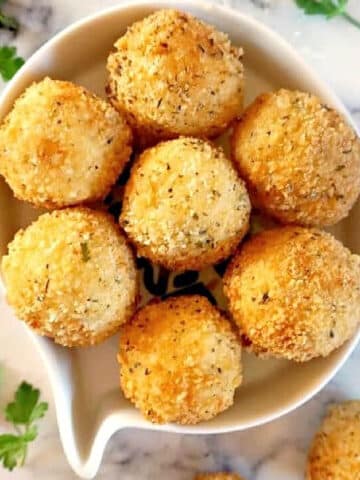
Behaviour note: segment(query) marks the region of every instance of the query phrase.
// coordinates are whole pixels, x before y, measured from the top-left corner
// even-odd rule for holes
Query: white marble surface
[[[214,436],[190,436],[134,431],[123,431],[116,434],[109,444],[97,478],[109,480],[119,478],[123,480],[156,479],[190,480],[194,472],[201,470],[236,470],[249,480],[302,480],[307,447],[327,404],[335,399],[360,398],[360,347],[346,365],[326,389],[306,405],[287,417],[262,427],[245,432]],[[340,18],[330,22],[318,17],[306,17],[296,8],[291,0],[219,0],[261,20],[284,36],[337,92],[351,112],[356,123],[360,128],[360,32]],[[10,474],[0,469],[0,480],[70,480],[76,478],[66,463],[59,440],[50,389],[42,363],[22,325],[16,321],[4,324],[0,324],[0,360],[2,380],[0,386],[0,408],[9,400],[13,391],[21,380],[25,379],[40,387],[44,397],[50,401],[50,411],[42,423],[40,437],[31,448],[26,467]],[[16,14],[23,26],[17,37],[0,31],[0,43],[10,43],[18,46],[20,54],[27,56],[56,32],[80,17],[119,2],[115,0],[15,0],[10,2],[6,8]],[[349,0],[349,11],[360,19],[360,1]],[[0,432],[7,427],[0,415]]]

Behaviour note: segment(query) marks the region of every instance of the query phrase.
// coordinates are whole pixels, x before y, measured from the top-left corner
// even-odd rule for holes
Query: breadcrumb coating
[[[16,101],[13,108],[4,120],[0,129],[0,172],[12,189],[16,197],[42,207],[53,208],[68,206],[101,199],[107,194],[128,161],[131,151],[132,134],[123,116],[113,108],[110,104],[81,87],[70,82],[46,78],[40,82],[32,84]]]
[[[256,354],[287,359],[302,362],[321,356],[325,357],[341,345],[353,335],[360,322],[360,256],[353,254],[331,235],[320,230],[297,227],[284,227],[262,232],[251,239],[239,250],[228,267],[224,280],[224,290],[229,302],[229,309],[240,329],[244,345]]]
[[[233,473],[199,473],[201,474],[197,474],[194,478],[194,480],[242,480],[244,479],[237,474]]]
[[[212,418],[232,405],[235,389],[241,384],[241,348],[237,337],[227,319],[204,297],[194,295],[169,298],[164,301],[149,304],[137,312],[130,322],[121,328],[119,361],[120,365],[120,381],[123,392],[150,421],[157,423],[174,422],[182,424],[193,424]]]
[[[331,406],[319,430],[314,439],[308,456],[307,473],[307,480],[360,480],[360,401],[355,400],[345,402]]]
[[[309,226],[320,226],[333,225],[348,215],[360,192],[360,141],[355,132],[338,112],[324,104],[316,96],[306,93],[282,89],[276,92],[262,94],[247,108],[243,116],[234,129],[232,140],[232,154],[242,177],[246,180],[253,204],[282,223]]]
[[[164,142],[143,152],[133,167],[130,178],[125,189],[121,219],[121,224],[137,248],[138,255],[147,257],[155,263],[160,264],[171,270],[200,269],[226,258],[232,253],[249,228],[250,202],[244,183],[239,177],[231,162],[227,159],[222,150],[201,139],[181,137],[181,138]]]
[[[58,343],[65,346],[84,346],[96,344],[118,331],[121,324],[128,320],[134,312],[137,293],[137,275],[133,255],[118,227],[113,221],[111,215],[85,208],[70,208],[42,215],[32,224],[24,230],[20,230],[8,247],[8,254],[2,258],[2,271],[6,287],[8,303],[15,309],[16,314],[38,333],[52,338]]]
[[[107,67],[109,72],[108,91],[109,99],[118,110],[125,113],[136,134],[137,140],[141,145],[153,144],[157,141],[176,137],[180,135],[213,137],[223,132],[232,120],[241,113],[243,102],[243,68],[241,60],[243,54],[242,49],[232,45],[227,35],[186,13],[170,10],[159,10],[140,21],[133,24],[122,37],[118,39],[108,59]]]

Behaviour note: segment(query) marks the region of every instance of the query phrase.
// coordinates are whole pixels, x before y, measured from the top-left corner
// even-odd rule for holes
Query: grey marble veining
[[[236,470],[249,480],[302,480],[307,448],[326,406],[333,401],[349,398],[360,398],[360,383],[358,379],[360,364],[359,347],[336,377],[319,395],[292,414],[270,424],[244,432],[214,436],[187,436],[130,430],[118,431],[109,444],[97,479],[104,480],[155,480],[190,480],[195,472],[201,470]],[[307,17],[296,9],[292,0],[219,0],[219,2],[238,9],[259,19],[284,36],[335,90],[351,112],[355,122],[360,128],[360,32],[340,18],[330,22],[318,17]],[[52,35],[78,18],[120,2],[112,0],[13,0],[5,7],[8,12],[16,15],[22,25],[18,35],[0,32],[0,43],[10,43],[17,46],[20,54],[27,57]],[[22,325],[16,322],[0,326],[0,362],[4,370],[4,380],[0,390],[0,407],[6,403],[19,381],[25,378],[40,386],[45,397],[51,399],[51,393],[43,366]],[[0,480],[70,480],[76,478],[67,464],[60,445],[52,403],[52,408],[42,424],[40,437],[32,447],[26,467],[11,474],[0,469]],[[360,1],[350,0],[348,9],[360,19]],[[0,418],[0,431],[6,426]]]

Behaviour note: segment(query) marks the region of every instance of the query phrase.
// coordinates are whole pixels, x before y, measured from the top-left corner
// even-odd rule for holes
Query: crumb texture
[[[253,237],[239,250],[228,267],[224,280],[224,291],[229,300],[229,309],[240,329],[244,344],[256,354],[298,361],[306,361],[319,356],[327,356],[352,336],[359,324],[360,316],[360,257],[353,254],[330,234],[316,229],[308,229],[300,227],[284,227],[265,231]]]
[[[134,311],[137,291],[137,282],[135,265],[132,253],[118,227],[113,221],[110,215],[85,208],[71,208],[45,214],[27,228],[19,231],[8,247],[8,254],[2,259],[2,269],[9,303],[15,310],[18,317],[23,320],[38,333],[53,338],[56,342],[66,346],[83,346],[98,343],[117,331],[122,323],[128,320]]]
[[[281,89],[277,92],[261,94],[246,110],[243,116],[236,126],[232,138],[232,154],[242,176],[246,181],[254,205],[283,223],[310,226],[320,226],[333,225],[348,215],[360,192],[360,141],[355,132],[340,114],[309,93]]]
[[[193,269],[200,269],[226,258],[232,253],[247,231],[249,226],[250,202],[244,183],[239,177],[231,162],[227,159],[222,150],[205,141],[193,138],[183,137],[165,142],[144,151],[132,168],[130,179],[126,185],[121,220],[121,224],[137,248],[138,255],[143,256],[172,270]]]
[[[143,145],[182,135],[213,137],[223,132],[234,118],[241,113],[243,100],[243,81],[242,50],[232,45],[227,35],[188,14],[169,9],[159,10],[142,20],[133,24],[127,31],[114,45],[114,52],[110,54],[107,66],[109,73],[108,93],[110,100],[116,108],[125,113],[136,134],[138,142]]]
[[[40,82],[32,84],[16,101],[13,108],[4,121],[0,129],[0,171],[13,191],[16,197],[42,207],[53,208],[68,206],[101,199],[106,195],[116,180],[130,156],[132,139],[131,131],[123,116],[108,103],[82,87],[69,82],[46,78]]]
[[[121,328],[119,357],[121,387],[126,397],[131,400],[147,419],[156,423],[176,422],[182,424],[193,424],[212,418],[232,405],[235,389],[241,384],[241,348],[236,335],[227,319],[203,296],[179,296],[160,302],[149,304],[136,313],[132,320]]]
[[[331,406],[319,430],[314,439],[308,456],[307,473],[306,480],[356,480],[360,479],[360,401],[349,401]]]

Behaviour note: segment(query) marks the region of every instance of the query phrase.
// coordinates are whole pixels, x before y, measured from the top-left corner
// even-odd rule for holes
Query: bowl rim
[[[122,428],[137,428],[149,430],[188,434],[220,434],[244,430],[265,424],[281,417],[293,411],[314,397],[336,374],[342,367],[356,347],[360,340],[360,329],[348,342],[343,355],[329,371],[321,377],[318,383],[303,396],[289,405],[285,408],[281,407],[270,414],[264,414],[257,419],[228,426],[218,427],[209,426],[203,427],[199,424],[196,428],[171,424],[159,425],[149,423],[141,425],[131,424],[121,425],[121,420],[114,414],[109,415],[99,427],[95,434],[88,458],[84,460],[76,447],[75,441],[69,443],[69,436],[68,427],[61,420],[61,386],[56,381],[52,374],[52,368],[49,364],[40,338],[27,327],[26,327],[44,363],[53,393],[58,427],[65,454],[76,473],[84,478],[92,478],[97,472],[107,442],[114,432]],[[52,49],[75,31],[113,14],[117,14],[134,9],[139,9],[149,7],[155,10],[163,8],[176,8],[184,10],[195,8],[224,18],[225,23],[228,16],[234,17],[234,22],[245,23],[282,51],[298,62],[300,70],[306,73],[315,88],[320,90],[334,101],[338,109],[342,111],[352,126],[357,129],[350,115],[342,103],[326,83],[313,70],[293,47],[277,33],[259,21],[239,11],[223,5],[209,3],[203,0],[146,0],[134,1],[128,0],[123,3],[103,9],[78,20],[66,27],[45,43],[30,57],[5,88],[0,96],[0,105],[4,104],[20,82],[25,73],[32,70],[34,64],[48,51]],[[5,290],[0,279],[0,294],[1,289]]]

